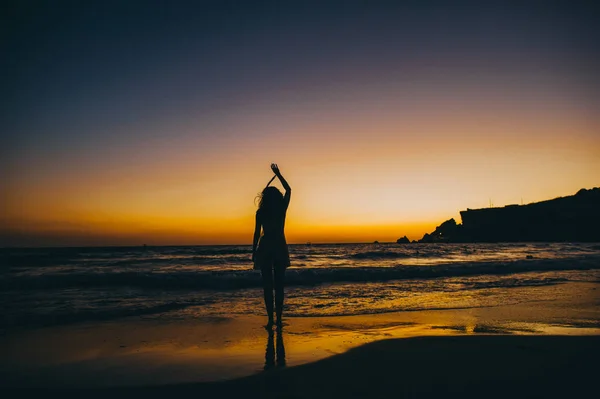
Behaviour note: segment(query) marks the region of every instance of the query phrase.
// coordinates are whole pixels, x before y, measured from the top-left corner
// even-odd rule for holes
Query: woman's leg
[[[262,267],[261,271],[263,286],[264,298],[269,324],[273,324],[273,276],[272,267],[270,266],[268,267]]]
[[[275,306],[277,318],[277,323],[281,324],[282,320],[282,316],[284,300],[284,287],[285,267],[277,267],[277,264],[274,268],[274,274],[275,296]]]

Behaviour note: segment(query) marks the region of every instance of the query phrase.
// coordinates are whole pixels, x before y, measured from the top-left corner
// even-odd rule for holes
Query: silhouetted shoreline
[[[514,204],[499,208],[468,209],[460,212],[463,224],[457,224],[453,218],[442,223],[431,233],[426,233],[418,243],[469,243],[518,242],[596,242],[600,241],[600,188],[593,188],[588,190],[582,189],[572,196],[567,196],[525,205]],[[408,238],[402,237],[397,243],[408,243]]]

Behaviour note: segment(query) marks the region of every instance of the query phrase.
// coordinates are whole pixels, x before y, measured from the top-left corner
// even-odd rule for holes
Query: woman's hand
[[[272,170],[281,182],[283,186],[286,191],[284,198],[287,197],[286,202],[287,203],[289,203],[289,197],[291,190],[290,186],[289,185],[283,176],[282,176],[277,164],[273,163],[272,162],[271,167]]]
[[[277,164],[273,163],[272,162],[271,167],[272,171],[276,174],[275,175],[279,176],[280,174],[279,168],[278,168]]]

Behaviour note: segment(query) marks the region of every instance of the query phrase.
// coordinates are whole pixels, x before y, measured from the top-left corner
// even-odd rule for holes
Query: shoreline
[[[326,317],[296,317],[286,319],[282,334],[269,334],[264,327],[266,317],[248,316],[155,319],[125,318],[111,321],[77,324],[8,332],[0,337],[0,346],[3,356],[0,360],[0,388],[64,388],[93,389],[132,386],[157,386],[175,384],[208,383],[262,375],[265,368],[276,368],[283,347],[286,368],[311,364],[380,341],[396,338],[409,339],[421,337],[462,336],[466,338],[484,335],[526,335],[530,336],[565,335],[600,335],[600,301],[597,283],[568,283],[561,286],[564,293],[574,293],[552,301],[532,301],[511,305],[462,309],[435,310]]]

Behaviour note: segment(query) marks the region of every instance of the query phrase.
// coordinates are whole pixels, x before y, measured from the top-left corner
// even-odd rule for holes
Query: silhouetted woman
[[[281,326],[284,297],[284,281],[285,269],[290,265],[289,254],[284,232],[286,213],[291,198],[291,188],[280,172],[276,164],[270,164],[275,175],[261,193],[259,207],[256,213],[256,221],[253,242],[253,252],[252,259],[254,263],[254,269],[261,269],[265,304],[268,316],[268,326],[273,326],[273,288],[275,292],[275,306],[278,326]],[[277,176],[285,189],[285,196],[275,187],[268,186]],[[263,233],[261,237],[261,226]]]

